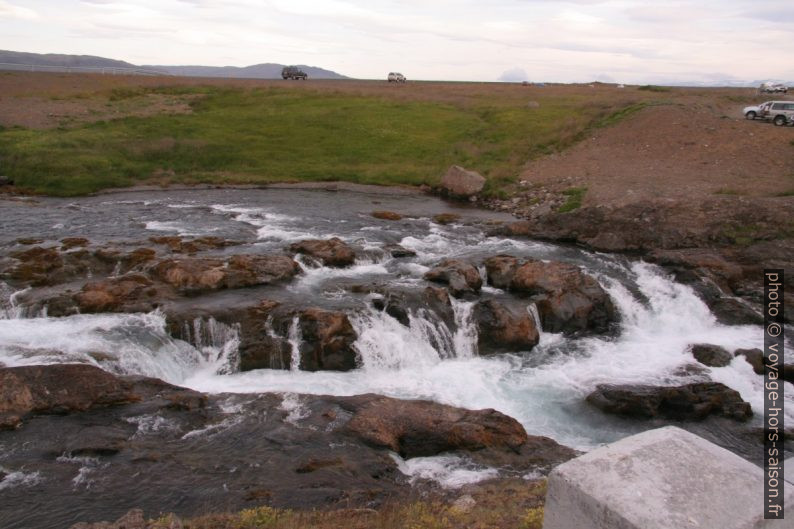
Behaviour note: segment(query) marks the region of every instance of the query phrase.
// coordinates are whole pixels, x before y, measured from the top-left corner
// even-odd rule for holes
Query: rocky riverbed
[[[734,295],[750,274],[716,256],[648,243],[646,258],[591,251],[639,237],[628,224],[611,223],[581,214],[576,238],[539,232],[531,221],[446,203],[426,195],[292,189],[145,191],[75,199],[25,199],[0,201],[0,519],[9,527],[63,527],[80,520],[115,519],[133,507],[182,515],[263,504],[284,507],[375,506],[422,490],[453,490],[460,485],[502,479],[534,479],[581,450],[672,421],[750,458],[758,457],[762,378],[758,376],[758,347],[763,346],[755,297]],[[534,238],[585,241],[591,249]]]

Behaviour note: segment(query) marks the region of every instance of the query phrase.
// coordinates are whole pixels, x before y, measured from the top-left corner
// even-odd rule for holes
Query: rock
[[[293,253],[300,253],[308,255],[317,259],[327,266],[336,267],[343,267],[351,265],[355,262],[355,253],[345,242],[335,237],[327,240],[305,240],[294,243],[289,246],[289,251]]]
[[[584,273],[576,266],[558,262],[529,261],[516,269],[510,284],[510,290],[533,295],[539,314],[543,331],[573,333],[587,331],[599,333],[608,332],[612,323],[617,322],[618,314],[608,294],[593,277]]]
[[[452,504],[452,508],[460,512],[466,513],[470,511],[477,503],[475,499],[471,495],[467,494],[461,496],[455,500]]]
[[[235,255],[226,260],[215,258],[193,258],[169,259],[162,261],[152,268],[151,273],[158,279],[186,293],[232,288],[238,288],[275,283],[292,279],[300,270],[296,262],[286,256],[248,255]]]
[[[518,452],[528,437],[522,426],[515,420],[492,409],[473,411],[420,400],[399,400],[369,395],[351,397],[365,402],[356,411],[345,427],[346,432],[371,446],[388,449],[398,453],[404,458],[428,456],[455,450],[477,451],[487,448],[497,448]]]
[[[134,402],[139,398],[132,392],[131,385],[112,375],[94,366],[77,364],[60,364],[58,365],[11,367],[0,369],[0,428],[13,428],[19,425],[24,418],[31,414],[62,414],[77,411],[83,411],[96,407]]]
[[[448,284],[450,292],[456,297],[462,297],[468,294],[478,294],[483,283],[478,270],[470,264],[459,260],[451,259],[445,259],[425,274],[424,279],[431,281]]]
[[[487,259],[484,263],[489,284],[495,288],[508,289],[512,282],[513,277],[521,262],[515,257],[507,255],[499,255]]]
[[[157,284],[147,277],[141,274],[128,274],[124,276],[88,283],[73,298],[80,312],[85,313],[118,312],[148,312],[161,305],[167,300],[173,299],[175,295],[173,289],[161,284]]]
[[[272,300],[264,299],[248,305],[237,304],[219,307],[212,305],[205,307],[192,305],[185,309],[170,307],[166,316],[169,333],[175,337],[197,346],[205,342],[205,329],[211,328],[214,320],[237,330],[239,342],[237,351],[239,356],[239,367],[241,371],[257,369],[291,369],[291,347],[287,339],[293,315],[289,310]]]
[[[415,251],[405,248],[398,244],[390,244],[383,247],[384,251],[388,252],[393,258],[413,257],[417,255]]]
[[[448,194],[454,197],[470,197],[481,192],[485,184],[486,180],[483,176],[476,172],[467,170],[457,165],[453,165],[447,171],[443,177],[441,183],[441,188]]]
[[[383,220],[397,221],[403,219],[402,215],[395,212],[389,211],[374,211],[370,214],[375,218]]]
[[[757,348],[753,349],[739,349],[734,352],[735,357],[743,356],[748,363],[752,366],[754,372],[759,375],[764,375],[765,371],[764,366],[764,355],[762,350]]]
[[[141,509],[132,509],[113,523],[103,522],[87,523],[83,522],[72,525],[69,529],[148,529],[155,526],[150,526],[147,522]],[[156,525],[157,529],[182,529],[181,521],[177,517],[169,516],[168,525]]]
[[[641,385],[599,385],[587,398],[587,402],[607,413],[638,419],[701,420],[711,415],[723,416],[739,421],[745,421],[752,417],[752,411],[749,403],[743,401],[739,393],[720,383],[712,382],[704,382],[672,387]]]
[[[450,224],[460,219],[460,215],[451,213],[445,213],[441,214],[437,214],[432,218],[434,222],[438,224],[445,225]]]
[[[66,250],[77,247],[86,247],[89,243],[88,239],[80,237],[68,237],[60,240],[62,250]]]
[[[389,292],[387,292],[381,296],[372,300],[373,307],[378,310],[385,312],[397,320],[403,325],[410,326],[410,320],[405,297],[400,295]]]
[[[300,369],[307,371],[329,370],[340,371],[347,371],[357,368],[357,354],[352,345],[358,337],[347,316],[343,312],[328,311],[317,308],[312,308],[302,311],[299,315],[299,321],[302,340],[300,347]]]
[[[226,240],[222,238],[213,236],[204,236],[185,241],[181,236],[160,236],[158,237],[150,237],[149,241],[156,244],[160,244],[168,246],[171,251],[175,253],[185,253],[192,254],[203,250],[223,248],[240,244],[239,242]]]
[[[527,351],[533,348],[539,342],[539,334],[533,319],[524,307],[509,307],[495,300],[485,300],[477,303],[474,308],[474,318],[479,332],[478,345],[480,354],[495,351]]]
[[[21,262],[10,271],[10,279],[32,284],[34,286],[50,285],[54,283],[53,273],[57,270],[63,268],[63,260],[58,251],[54,248],[46,248],[38,246],[22,251],[13,252],[9,255]]]
[[[728,325],[744,325],[753,324],[758,325],[763,324],[763,315],[759,313],[745,303],[735,298],[719,296],[720,297],[710,298],[704,300],[721,324]]]
[[[691,351],[695,359],[702,364],[711,367],[723,367],[729,365],[733,357],[727,350],[719,346],[708,344],[695,344],[691,346]]]
[[[757,500],[765,481],[762,468],[700,437],[676,427],[668,426],[634,435],[598,448],[555,468],[549,476],[543,524],[543,529],[661,529],[706,528],[737,529],[791,527],[785,520],[763,520],[763,504]],[[784,484],[780,501],[790,505],[794,498],[794,488]]]

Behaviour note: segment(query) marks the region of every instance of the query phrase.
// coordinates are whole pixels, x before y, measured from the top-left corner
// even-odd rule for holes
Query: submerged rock
[[[479,293],[482,285],[482,279],[477,268],[470,264],[460,260],[452,259],[445,259],[425,274],[425,280],[448,284],[450,293],[456,297]]]
[[[607,413],[633,418],[645,419],[692,420],[702,420],[711,415],[723,416],[739,421],[746,421],[752,417],[752,411],[749,403],[743,401],[739,393],[723,384],[714,382],[703,382],[671,387],[640,385],[599,385],[587,398],[587,402]]]
[[[417,255],[415,251],[406,248],[398,244],[390,244],[384,246],[383,250],[389,253],[393,258],[413,257]]]
[[[535,322],[524,306],[509,306],[494,300],[485,300],[477,303],[474,308],[474,319],[478,328],[478,346],[480,354],[497,351],[526,351],[532,349],[539,341],[539,333],[536,327]]]
[[[339,238],[334,237],[327,240],[304,240],[291,244],[288,248],[290,252],[306,254],[322,262],[325,266],[338,267],[345,267],[353,264],[355,260],[355,253],[352,248]]]
[[[388,211],[374,211],[370,214],[375,218],[383,220],[388,220],[395,221],[400,220],[404,217],[396,212]]]
[[[719,346],[708,344],[695,344],[691,346],[691,353],[697,361],[704,365],[711,367],[723,367],[729,365],[734,357],[727,350]]]

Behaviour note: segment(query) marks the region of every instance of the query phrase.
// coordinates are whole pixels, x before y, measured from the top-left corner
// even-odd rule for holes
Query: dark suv
[[[299,68],[295,66],[285,66],[282,70],[281,74],[283,79],[307,80],[308,75]]]

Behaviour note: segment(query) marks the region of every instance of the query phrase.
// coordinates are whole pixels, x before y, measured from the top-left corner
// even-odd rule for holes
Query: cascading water
[[[18,306],[13,290],[0,282],[0,363],[11,366],[63,362],[87,362],[115,373],[148,375],[208,392],[274,392],[349,395],[373,392],[403,398],[424,398],[473,409],[494,408],[520,420],[529,433],[546,435],[575,448],[587,449],[634,432],[638,427],[593,411],[582,400],[598,383],[680,384],[694,379],[679,368],[694,361],[687,349],[691,343],[713,343],[731,350],[763,346],[760,326],[721,326],[691,288],[676,283],[656,266],[544,243],[483,235],[486,227],[474,224],[438,225],[429,219],[440,203],[424,198],[357,196],[288,191],[263,193],[207,191],[202,194],[174,194],[155,200],[124,201],[88,198],[78,213],[66,207],[44,211],[35,235],[48,237],[85,236],[97,241],[125,237],[135,241],[154,233],[211,235],[247,242],[239,252],[280,253],[288,242],[304,238],[339,236],[362,250],[355,265],[345,268],[331,268],[303,261],[304,273],[275,293],[281,301],[339,308],[348,314],[358,337],[355,344],[361,368],[348,372],[305,372],[298,369],[301,331],[297,317],[284,335],[292,349],[291,366],[237,373],[238,330],[211,319],[192,321],[181,337],[170,337],[162,313],[78,315],[61,318],[25,318],[24,307]],[[621,315],[620,332],[611,336],[570,337],[544,332],[535,349],[482,357],[477,354],[477,329],[472,316],[474,302],[453,300],[454,322],[450,323],[427,307],[416,307],[408,313],[408,326],[372,306],[370,299],[353,298],[349,287],[365,283],[418,291],[425,288],[424,273],[444,257],[468,259],[479,265],[484,258],[500,254],[572,262],[597,277],[614,301]],[[759,415],[762,411],[762,379],[739,357],[726,367],[706,369],[709,377],[738,390]],[[373,200],[386,202],[377,206],[407,213],[402,221],[378,221],[367,214]],[[147,225],[136,221],[121,227],[101,222],[109,210],[127,212],[122,218],[147,218]],[[386,244],[399,244],[418,255],[400,260],[378,250]],[[794,422],[794,398],[787,394],[787,419]],[[485,287],[481,297],[507,295],[492,287]],[[539,324],[537,308],[527,301],[527,310]],[[68,216],[80,214],[81,232],[68,231],[79,222]],[[276,337],[272,325],[265,332]],[[98,231],[86,234],[87,225]],[[292,204],[287,215],[283,204]]]

